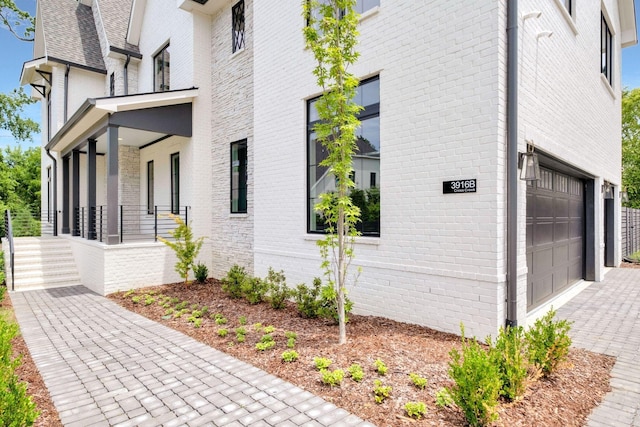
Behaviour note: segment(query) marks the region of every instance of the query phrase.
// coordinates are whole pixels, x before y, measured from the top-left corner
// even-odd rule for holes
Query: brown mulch
[[[16,373],[20,380],[27,383],[27,392],[32,398],[36,405],[37,409],[40,413],[33,426],[38,427],[57,427],[62,425],[57,412],[42,378],[32,358],[24,340],[20,334],[12,340],[13,353],[14,357],[22,356],[20,367],[16,368]],[[0,303],[0,308],[12,311],[13,310],[9,294],[7,292],[4,299]]]
[[[221,313],[229,322],[222,327],[208,317],[204,318],[201,328],[196,328],[187,321],[188,314],[178,319],[165,315],[165,309],[154,303],[145,306],[144,299],[136,304],[122,292],[108,296],[124,307],[182,332],[200,341],[260,368],[311,392],[379,426],[419,425],[462,426],[465,422],[462,412],[454,408],[437,408],[434,397],[436,390],[452,384],[447,374],[450,349],[459,347],[459,337],[427,328],[376,317],[351,315],[347,327],[348,345],[337,345],[337,327],[322,319],[303,319],[292,302],[284,310],[275,310],[265,303],[250,305],[243,300],[233,300],[221,291],[218,280],[209,280],[209,284],[173,284],[139,290],[136,294],[159,293],[208,307],[210,314]],[[588,415],[610,389],[609,380],[615,358],[574,348],[570,350],[569,362],[550,378],[532,381],[525,396],[518,402],[500,404],[498,426],[583,426]],[[341,386],[332,388],[321,383],[320,376],[313,363],[313,357],[328,357],[334,362],[330,369],[340,368],[346,371],[351,364],[358,363],[365,369],[365,379],[357,384],[346,374]],[[275,326],[274,337],[277,343],[275,349],[259,352],[254,347],[264,333],[253,328],[256,323]],[[298,336],[295,347],[300,357],[293,363],[282,363],[281,355],[286,349],[285,331],[294,331]],[[407,418],[403,409],[407,401],[421,401],[427,404],[427,415],[418,421]],[[381,379],[385,385],[392,386],[391,397],[381,404],[375,404],[372,391],[374,379]],[[247,318],[247,337],[244,343],[236,342],[234,329],[238,327],[241,315]],[[429,380],[426,389],[420,390],[413,386],[407,375],[416,372]],[[373,362],[379,358],[389,367],[386,376],[380,377],[373,368]],[[218,336],[217,330],[227,328],[230,334],[223,338]]]

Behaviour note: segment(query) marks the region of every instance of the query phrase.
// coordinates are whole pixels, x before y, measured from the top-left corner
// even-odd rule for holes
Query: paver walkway
[[[615,356],[617,360],[613,369],[611,383],[612,391],[606,395],[604,400],[592,413],[589,419],[589,426],[631,426],[640,427],[640,269],[615,268],[607,273],[603,282],[592,284],[558,311],[558,317],[574,321],[571,333],[574,345],[588,350]]]
[[[13,293],[11,298],[23,336],[50,392],[64,426],[175,426],[179,425],[252,426],[372,426],[360,419],[312,394],[171,329],[129,311],[81,286]]]

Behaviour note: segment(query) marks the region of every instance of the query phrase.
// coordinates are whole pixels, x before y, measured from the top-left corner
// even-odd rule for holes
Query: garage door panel
[[[580,199],[572,198],[569,202],[569,214],[571,218],[576,218],[574,219],[582,218],[583,216],[584,206],[583,201],[580,197]]]
[[[533,246],[539,246],[547,244],[552,244],[554,240],[553,237],[554,226],[553,222],[538,222],[533,227]]]
[[[535,208],[534,206],[535,217],[539,219],[552,219],[554,216],[554,204],[553,197],[548,195],[542,195],[538,194],[535,198]]]
[[[571,241],[570,245],[569,246],[569,260],[572,261],[578,260],[582,258],[583,252],[583,248],[582,241],[581,239],[579,240]]]
[[[548,275],[538,278],[532,285],[533,294],[532,297],[534,305],[536,301],[544,300],[551,296],[553,292],[553,274],[548,274]]]
[[[554,201],[554,217],[559,219],[563,218],[568,219],[569,217],[569,199],[555,198]]]
[[[582,238],[584,231],[584,226],[582,221],[580,220],[573,219],[569,224],[569,237],[572,238]]]
[[[569,273],[568,269],[564,268],[562,269],[558,269],[554,271],[553,278],[553,293],[557,293],[566,287],[568,283]]]
[[[569,248],[568,244],[563,246],[553,246],[553,267],[561,267],[565,265],[569,262]]]
[[[554,242],[565,241],[569,239],[569,223],[566,219],[554,223],[554,234],[553,238]]]

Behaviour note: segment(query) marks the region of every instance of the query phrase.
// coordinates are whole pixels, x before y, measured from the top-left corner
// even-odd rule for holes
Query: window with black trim
[[[232,11],[232,52],[234,53],[245,48],[245,21],[244,4],[244,0],[241,0],[233,6]]]
[[[158,52],[154,57],[154,92],[170,91],[170,45],[168,44]]]
[[[110,90],[109,89],[110,96],[114,96],[115,94],[115,73],[111,72],[109,80]]]
[[[154,214],[155,203],[154,198],[154,161],[148,161],[147,164],[147,210],[148,214]]]
[[[230,183],[231,195],[231,213],[247,213],[247,139],[231,143]]]
[[[175,214],[180,214],[180,158],[179,153],[172,154],[170,159],[171,163],[171,212]]]
[[[365,236],[380,236],[380,105],[379,76],[372,78],[362,81],[357,90],[354,102],[364,107],[358,117],[361,123],[356,132],[356,152],[353,158],[353,174],[355,178],[355,187],[351,191],[351,197],[355,205],[361,209],[361,221],[357,226],[358,230]],[[327,157],[326,148],[319,142],[313,129],[315,124],[320,120],[316,108],[317,97],[307,101],[307,212],[307,220],[308,232],[325,232],[326,225],[322,217],[314,208],[319,201],[319,196],[324,193],[335,191],[335,178],[328,168],[319,164]]]
[[[574,7],[575,0],[562,0],[563,3],[565,8],[571,17],[574,17]]]
[[[601,14],[601,72],[606,78],[610,85],[613,86],[613,37],[608,23],[604,14]]]

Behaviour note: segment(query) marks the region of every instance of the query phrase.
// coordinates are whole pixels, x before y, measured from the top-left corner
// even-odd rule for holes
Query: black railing
[[[5,212],[4,230],[5,232],[4,236],[8,240],[10,256],[9,263],[10,261],[11,283],[11,287],[12,291],[15,290],[14,273],[14,251],[13,230],[11,213],[8,209]]]
[[[176,228],[176,222],[171,218],[172,212],[171,206],[155,206],[151,212],[146,206],[128,205],[118,205],[118,233],[120,242],[145,241],[157,241],[158,236],[166,238],[170,237],[169,232]],[[93,215],[89,215],[89,207],[81,207],[76,210],[75,223],[73,234],[80,237],[104,242],[107,236],[107,206],[98,206],[93,208]],[[179,216],[188,224],[190,207],[182,206],[179,210]],[[89,223],[91,217],[93,222]]]

